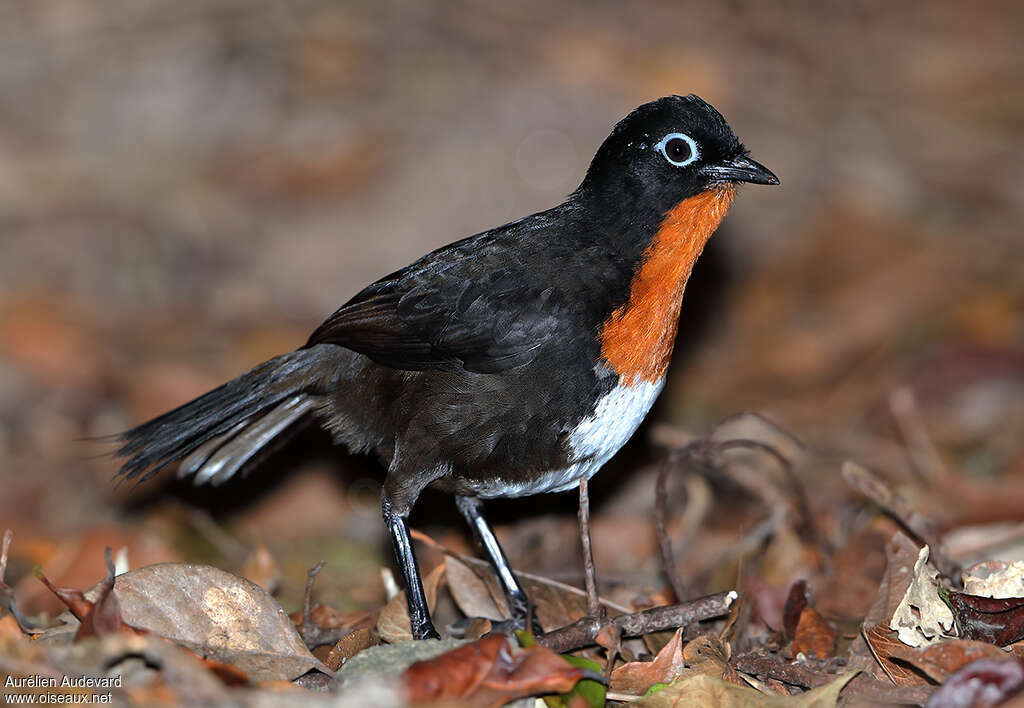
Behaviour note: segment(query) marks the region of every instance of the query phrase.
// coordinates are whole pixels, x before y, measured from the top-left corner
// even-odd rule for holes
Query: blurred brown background
[[[77,438],[109,434],[158,413],[304,340],[311,328],[368,282],[437,246],[555,203],[574,188],[608,129],[635,105],[668,93],[697,93],[718,106],[756,157],[782,177],[782,188],[746,188],[698,269],[684,307],[683,339],[656,419],[702,434],[722,416],[745,408],[766,412],[835,462],[842,454],[882,467],[895,476],[910,470],[892,408],[911,393],[911,419],[925,423],[944,468],[969,479],[1024,479],[1024,10],[1020,3],[412,2],[403,0],[8,0],[0,3],[0,524],[13,527],[36,561],[87,553],[61,540],[99,528],[96,547],[121,541],[141,547],[132,563],[190,554],[166,529],[207,507],[241,536],[342,538],[305,555],[353,558],[374,574],[380,553],[373,464],[334,458],[312,437],[313,454],[276,459],[257,481],[277,494],[254,493],[239,482],[207,497],[171,485],[170,497],[188,500],[188,510],[153,498],[159,482],[137,490],[109,483],[116,465],[108,459],[90,459],[106,448]],[[1009,487],[1002,506],[973,509],[966,501],[939,521],[1013,517],[1024,501]],[[601,484],[614,489],[632,465],[620,462]],[[835,475],[837,464],[821,465],[818,475]],[[572,511],[571,498],[549,503]]]

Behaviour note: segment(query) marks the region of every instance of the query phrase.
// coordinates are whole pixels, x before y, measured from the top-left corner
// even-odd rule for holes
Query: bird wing
[[[478,236],[429,254],[419,261],[370,285],[327,319],[312,335],[307,346],[323,343],[335,344],[360,352],[382,366],[411,371],[460,368],[477,373],[496,373],[531,362],[546,342],[563,335],[572,322],[568,301],[550,284],[538,285],[536,274],[526,271],[506,245]]]

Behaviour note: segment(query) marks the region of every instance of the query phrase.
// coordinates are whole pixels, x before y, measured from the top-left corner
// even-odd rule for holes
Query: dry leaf
[[[862,624],[861,631],[851,644],[849,652],[850,667],[865,670],[875,679],[891,683],[876,659],[865,638],[867,631],[879,625],[887,625],[892,617],[895,609],[904,596],[913,578],[912,572],[918,553],[918,547],[911,539],[901,532],[895,532],[885,547],[887,567],[874,602]],[[866,680],[859,678],[856,683],[863,684]]]
[[[801,614],[804,608],[808,606],[807,587],[806,581],[802,579],[793,583],[789,591],[783,610],[783,631],[786,639],[791,640],[795,637]]]
[[[838,637],[838,631],[812,607],[807,606],[801,610],[796,628],[792,647],[794,653],[820,659],[824,659],[834,655],[835,644]]]
[[[494,620],[502,620],[508,616],[507,604],[500,592],[498,599],[492,596],[487,584],[473,569],[454,556],[447,556],[447,569],[446,573],[448,585],[457,606],[467,617]]]
[[[1000,646],[1011,644],[1024,639],[1024,598],[996,598],[980,597],[958,592],[950,592],[949,597],[956,616],[956,624],[964,638],[985,641]]]
[[[891,646],[887,647],[891,657],[903,660],[919,669],[938,683],[943,683],[954,673],[973,661],[984,658],[1003,660],[1010,658],[1011,654],[990,643],[959,639],[935,643],[923,648],[914,648],[903,646]]]
[[[254,681],[291,680],[313,668],[327,669],[307,649],[294,626],[275,600],[263,589],[247,580],[210,566],[189,564],[169,563],[142,567],[117,577],[114,591],[120,603],[125,622],[167,638],[205,657],[240,668]]]
[[[325,663],[332,671],[336,671],[346,662],[361,651],[380,642],[371,629],[365,627],[352,631],[343,637],[332,647],[327,656]]]
[[[920,551],[914,567],[913,579],[904,596],[895,611],[889,624],[890,629],[897,630],[900,641],[910,646],[920,647],[955,635],[953,613],[941,598],[936,588],[936,580],[939,572],[927,564],[929,551],[928,546],[924,546]]]
[[[636,708],[685,708],[691,706],[700,706],[704,708],[751,708],[755,707],[782,708],[823,708],[836,705],[840,691],[857,673],[853,672],[837,678],[830,683],[796,696],[783,697],[778,695],[761,693],[745,685],[735,685],[705,674],[688,675],[671,685],[629,705]]]
[[[381,612],[377,621],[376,629],[379,634],[386,642],[393,643],[412,640],[411,628],[405,591],[401,591],[392,598]],[[432,612],[436,602],[438,590],[445,575],[447,559],[431,570],[423,580],[423,585],[428,607]]]
[[[538,622],[546,629],[565,626],[585,617],[587,610],[587,603],[585,593],[578,589],[560,582],[523,573],[517,573],[517,577],[524,590],[533,603]],[[445,553],[446,558],[458,560],[473,570],[486,586],[488,593],[500,611],[499,617],[503,618],[508,616],[503,593],[489,563],[481,560],[457,556],[435,540],[419,531],[414,530],[410,533],[414,539],[428,544]],[[602,603],[612,616],[622,613],[629,613],[630,609],[602,598]]]
[[[673,634],[671,640],[662,649],[652,661],[636,661],[623,664],[612,671],[610,687],[612,691],[638,695],[642,695],[655,683],[670,683],[685,669],[682,650],[682,627]]]
[[[588,671],[571,665],[561,656],[544,647],[533,646],[515,652],[504,634],[484,638],[449,651],[433,659],[414,663],[402,675],[409,702],[428,701],[456,698],[470,702],[475,706],[499,706],[521,697],[568,692],[583,678],[594,678]]]
[[[909,686],[924,685],[928,683],[924,678],[915,672],[901,665],[891,661],[891,657],[896,656],[905,649],[906,645],[900,642],[896,634],[885,627],[877,626],[863,632],[865,638],[885,674],[896,686]]]
[[[36,573],[39,580],[61,600],[80,623],[75,634],[75,642],[90,638],[109,636],[123,632],[142,634],[146,631],[130,626],[124,622],[116,594],[113,592],[115,580],[115,571],[110,559],[109,548],[106,557],[108,568],[106,577],[90,593],[94,599],[88,599],[84,593],[76,589],[55,587],[40,569]]]

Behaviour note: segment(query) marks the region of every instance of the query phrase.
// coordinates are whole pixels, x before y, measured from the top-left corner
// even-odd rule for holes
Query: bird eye
[[[696,161],[699,157],[699,150],[697,144],[690,136],[680,133],[672,133],[665,136],[656,146],[670,163],[678,167],[686,166]]]

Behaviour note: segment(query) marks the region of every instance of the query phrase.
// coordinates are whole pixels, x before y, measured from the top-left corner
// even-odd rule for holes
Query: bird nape
[[[422,489],[429,486],[451,493],[495,569],[518,628],[532,615],[529,602],[481,510],[481,500],[570,490],[597,472],[633,434],[662,389],[675,335],[685,284],[701,250],[730,207],[737,183],[779,184],[773,172],[751,159],[718,110],[693,95],[667,97],[642,105],[619,122],[598,149],[579,187],[561,205],[452,243],[371,284],[332,314],[300,349],[278,356],[200,397],[120,435],[121,475],[144,479],[177,461],[179,477],[192,476],[196,483],[222,484],[259,460],[259,452],[310,424],[318,424],[352,452],[375,452],[387,467],[381,509],[406,586],[413,635],[418,639],[439,637],[429,616],[406,519]]]

